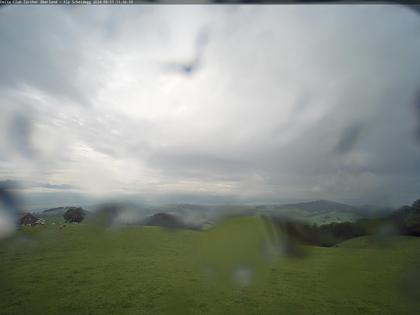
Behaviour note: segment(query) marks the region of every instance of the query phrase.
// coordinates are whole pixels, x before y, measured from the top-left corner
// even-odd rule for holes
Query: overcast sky
[[[0,9],[0,178],[23,181],[27,193],[61,195],[79,193],[102,196],[117,195],[146,196],[211,196],[215,199],[233,198],[250,201],[329,199],[353,203],[406,204],[420,197],[420,140],[415,138],[419,133],[420,103],[420,16],[407,7],[370,5],[252,6],[147,6],[121,7],[10,6]]]

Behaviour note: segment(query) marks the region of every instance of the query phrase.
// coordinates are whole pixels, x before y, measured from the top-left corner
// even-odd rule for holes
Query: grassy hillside
[[[305,202],[291,204],[256,206],[256,213],[286,218],[290,220],[296,220],[312,224],[320,225],[335,222],[353,222],[363,218],[369,218],[386,216],[394,210],[392,208],[372,206],[370,205],[356,206],[352,206],[345,204],[327,200],[319,200],[315,201]]]
[[[357,220],[361,218],[361,216],[355,212],[349,212],[338,209],[313,210],[307,209],[303,209],[291,206],[283,206],[269,212],[271,213],[269,214],[283,216],[292,220],[297,220],[320,225],[329,223],[334,222],[352,222]]]
[[[362,209],[344,204],[326,200],[319,200],[317,201],[306,202],[291,204],[264,206],[257,207],[260,214],[268,214],[276,216],[281,216],[289,219],[303,221],[310,223],[321,224],[325,224],[333,222],[350,222],[362,218],[361,212],[367,215],[368,213]]]
[[[303,258],[289,258],[281,248],[281,236],[274,238],[262,221],[255,217],[229,219],[208,231],[167,231],[153,227],[133,227],[116,230],[107,230],[86,224],[68,225],[61,230],[57,224],[22,229],[12,238],[0,242],[0,314],[382,314],[418,314],[418,305],[413,295],[420,292],[416,282],[420,258],[420,238],[399,237],[396,241],[399,245],[386,248],[367,245],[363,238],[346,242],[335,248],[302,247]]]
[[[377,237],[373,236],[362,236],[364,237],[359,237],[342,242],[336,247],[344,248],[367,249],[386,249],[400,251],[413,251],[413,254],[420,249],[420,238],[417,237],[407,236]]]

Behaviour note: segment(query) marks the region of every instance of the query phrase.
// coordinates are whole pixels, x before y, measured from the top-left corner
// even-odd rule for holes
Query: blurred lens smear
[[[420,263],[420,142],[420,17],[417,7],[398,5],[266,5],[94,6],[6,6],[0,10],[0,278],[0,308],[11,314],[25,314],[30,310],[24,297],[35,304],[33,311],[40,314],[125,313],[240,313],[277,314],[280,308],[287,314],[370,313],[411,313],[418,308]],[[118,287],[118,294],[113,295],[110,290]],[[40,289],[48,287],[51,295]]]

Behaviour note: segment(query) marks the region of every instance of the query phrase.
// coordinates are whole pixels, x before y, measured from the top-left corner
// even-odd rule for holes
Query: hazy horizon
[[[201,206],[248,206],[271,205],[281,205],[302,203],[318,201],[328,201],[357,207],[362,206],[371,206],[379,208],[398,208],[405,205],[410,205],[414,200],[404,204],[374,203],[355,202],[354,200],[312,198],[304,197],[298,198],[266,197],[254,198],[240,197],[233,195],[227,195],[223,196],[217,195],[191,194],[178,194],[172,195],[168,194],[160,195],[118,194],[103,196],[105,195],[91,195],[75,192],[60,192],[54,191],[34,193],[26,193],[18,190],[18,196],[21,202],[22,208],[27,211],[41,210],[58,207],[78,206],[85,207],[90,207],[108,203],[127,204],[149,206],[180,205],[185,204]]]

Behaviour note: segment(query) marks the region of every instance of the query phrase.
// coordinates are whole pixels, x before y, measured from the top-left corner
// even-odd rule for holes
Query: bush
[[[75,222],[80,223],[84,219],[86,212],[80,207],[71,207],[65,212],[63,216],[66,222],[70,222],[71,223]]]
[[[420,236],[420,198],[413,203],[411,207],[407,206],[402,207],[398,210],[396,212],[393,217],[399,229],[402,234],[417,236]]]

